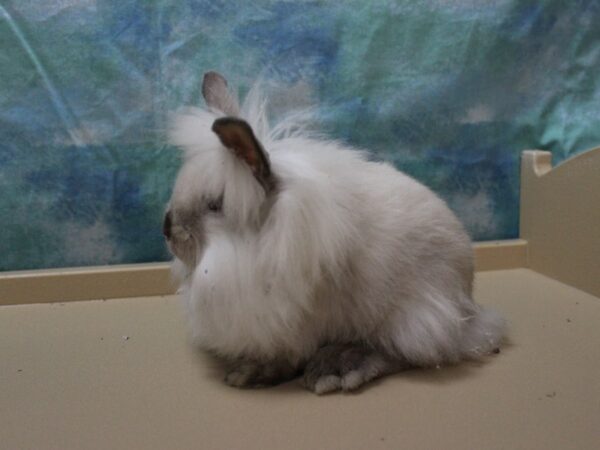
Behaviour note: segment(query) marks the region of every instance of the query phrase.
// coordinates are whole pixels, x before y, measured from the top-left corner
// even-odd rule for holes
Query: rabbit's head
[[[260,221],[265,200],[274,192],[276,183],[267,154],[248,122],[240,118],[240,110],[237,99],[228,89],[226,79],[214,72],[209,72],[204,76],[202,92],[209,110],[190,109],[175,118],[171,133],[171,141],[185,151],[185,159],[177,178],[164,220],[163,232],[171,252],[191,269],[199,262],[209,233],[230,229],[243,229],[255,227]]]

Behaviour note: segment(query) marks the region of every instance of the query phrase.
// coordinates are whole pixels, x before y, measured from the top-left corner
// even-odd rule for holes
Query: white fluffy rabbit
[[[411,367],[437,366],[480,357],[498,349],[505,331],[504,320],[474,303],[472,299],[473,259],[471,243],[461,224],[441,199],[424,186],[386,163],[368,162],[364,154],[332,141],[312,137],[290,119],[270,130],[265,117],[265,103],[255,89],[251,91],[242,108],[223,77],[213,71],[205,74],[202,91],[209,110],[191,108],[176,116],[171,132],[172,142],[184,150],[185,156],[166,214],[163,231],[175,259],[172,267],[178,276],[194,341],[227,362],[226,384],[243,387],[274,385],[303,373],[304,386],[319,394],[336,390],[352,390],[377,377]]]

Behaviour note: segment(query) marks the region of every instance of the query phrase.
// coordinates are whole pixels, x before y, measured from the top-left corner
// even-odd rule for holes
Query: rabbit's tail
[[[421,367],[432,367],[444,364],[453,364],[465,359],[478,359],[495,351],[501,344],[506,332],[506,323],[499,314],[474,303],[470,296],[465,293],[459,294],[459,301],[451,301],[443,294],[434,291],[420,296],[418,301],[403,309],[402,313],[393,318],[392,339],[383,342],[391,342],[394,347],[390,350],[399,354],[413,365]]]
[[[476,359],[498,350],[501,345],[507,331],[507,327],[506,322],[502,316],[495,311],[477,305],[473,316],[468,319],[462,335],[461,343],[463,358],[468,359]]]

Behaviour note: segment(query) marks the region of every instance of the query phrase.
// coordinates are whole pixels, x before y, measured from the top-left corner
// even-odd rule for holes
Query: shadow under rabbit
[[[491,354],[481,360],[473,361],[463,361],[454,365],[448,365],[437,368],[431,368],[413,367],[375,379],[353,390],[342,392],[347,395],[357,395],[379,386],[384,382],[389,382],[393,380],[400,382],[438,384],[446,384],[477,376],[483,366],[490,363],[502,353],[510,350],[511,345],[505,344],[499,354]],[[198,371],[198,376],[208,378],[210,382],[220,385],[229,390],[245,395],[258,392],[270,394],[284,394],[306,392],[306,388],[302,385],[302,373],[292,379],[272,386],[248,387],[239,388],[227,386],[224,381],[228,364],[220,358],[203,350],[193,349],[193,358]],[[324,395],[331,395],[341,391],[335,391]]]

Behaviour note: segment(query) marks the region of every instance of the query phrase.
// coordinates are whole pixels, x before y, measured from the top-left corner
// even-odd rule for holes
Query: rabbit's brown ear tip
[[[211,128],[214,133],[218,136],[223,144],[227,147],[235,150],[238,155],[242,154],[247,155],[255,154],[256,152],[261,150],[260,144],[256,139],[250,126],[243,120],[232,117],[223,117],[215,120]]]
[[[244,120],[233,117],[225,116],[227,117],[222,117],[215,120],[211,128],[213,132],[217,133],[221,130],[227,127],[238,127],[242,129],[246,132],[251,135],[253,134],[252,129],[248,123]]]
[[[227,85],[227,82],[225,78],[219,73],[215,71],[209,71],[204,73],[203,79],[203,83],[209,83],[219,81]]]
[[[212,125],[211,130],[215,133],[220,137],[222,128],[227,125],[228,121],[228,117],[223,117],[225,118],[219,118],[214,121]]]

